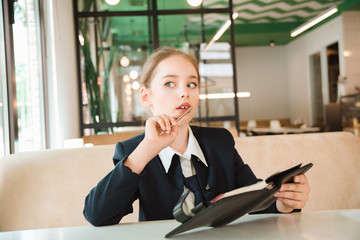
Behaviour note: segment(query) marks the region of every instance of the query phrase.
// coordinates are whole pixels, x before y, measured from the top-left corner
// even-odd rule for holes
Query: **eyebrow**
[[[169,74],[167,75],[166,75],[162,77],[163,79],[166,78],[176,78],[179,76],[174,74]]]
[[[174,74],[169,74],[164,76],[163,75],[162,79],[169,78],[178,78],[178,75]],[[189,79],[197,79],[199,78],[195,75],[191,75],[190,74]]]

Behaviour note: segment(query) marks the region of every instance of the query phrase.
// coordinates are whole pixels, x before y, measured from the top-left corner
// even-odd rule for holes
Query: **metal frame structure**
[[[157,0],[148,0],[148,10],[136,11],[112,11],[100,12],[96,11],[90,12],[78,12],[78,0],[73,0],[73,4],[75,24],[75,36],[78,36],[79,28],[78,20],[82,18],[95,17],[108,17],[141,16],[148,16],[152,21],[152,26],[150,26],[149,31],[152,31],[153,43],[154,49],[159,48],[159,39],[158,16],[167,15],[192,14],[223,13],[229,14],[229,19],[231,19],[230,35],[231,39],[230,41],[231,49],[231,62],[233,66],[233,92],[235,93],[234,104],[234,109],[235,115],[231,116],[209,117],[207,113],[205,118],[197,118],[196,121],[202,123],[225,121],[235,121],[235,126],[238,132],[240,131],[239,119],[238,100],[236,94],[238,90],[237,85],[235,54],[235,42],[233,21],[232,17],[233,11],[233,1],[229,0],[229,4],[228,8],[206,9],[202,7],[198,9],[185,9],[163,10],[157,9]],[[77,65],[78,72],[77,72],[79,88],[79,100],[81,112],[80,115],[80,122],[81,134],[83,137],[85,129],[118,127],[129,126],[138,126],[143,125],[143,122],[127,122],[105,123],[98,123],[84,124],[83,119],[82,93],[80,67],[80,47],[76,37]],[[205,40],[204,32],[202,30],[202,38]]]
[[[2,1],[3,7],[3,14],[5,46],[6,69],[7,85],[8,110],[9,136],[9,143],[10,153],[15,153],[18,149],[18,127],[17,116],[16,93],[15,62],[14,58],[13,33],[12,25],[14,22],[14,0],[6,0]]]

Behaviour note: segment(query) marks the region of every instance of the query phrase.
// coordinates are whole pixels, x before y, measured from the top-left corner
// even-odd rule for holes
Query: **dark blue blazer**
[[[84,213],[85,218],[93,225],[98,226],[116,224],[126,215],[132,212],[132,203],[138,198],[140,203],[139,216],[139,221],[173,219],[172,213],[173,208],[180,197],[184,189],[183,178],[181,166],[173,161],[167,174],[158,155],[148,163],[140,175],[134,173],[127,167],[122,164],[144,138],[144,133],[126,141],[117,143],[113,160],[116,167],[98,183],[90,192],[86,198],[85,202]],[[208,166],[207,168],[201,161],[192,160],[194,165],[203,195],[208,202],[220,194],[234,189],[256,183],[259,179],[256,178],[249,166],[244,163],[235,148],[233,136],[227,130],[220,128],[214,128],[196,127],[192,126],[192,131],[200,146],[206,159]],[[263,212],[277,212],[275,204]]]

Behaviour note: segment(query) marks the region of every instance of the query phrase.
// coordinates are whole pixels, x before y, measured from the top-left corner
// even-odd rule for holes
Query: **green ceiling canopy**
[[[338,6],[339,12],[326,20],[328,21],[337,16],[343,11],[360,9],[360,0],[287,0],[283,1],[271,0],[233,0],[233,12],[240,14],[235,21],[235,41],[237,46],[255,46],[268,45],[272,39],[278,45],[286,44],[293,39],[290,36],[290,31],[335,5]],[[207,43],[222,25],[229,19],[229,14],[225,13],[205,13],[202,20],[200,13],[188,14],[180,14],[175,12],[176,10],[195,9],[188,5],[186,0],[157,0],[160,43],[166,44],[173,43],[188,42],[192,44],[196,44],[201,42],[202,28],[205,34],[205,39]],[[111,24],[110,31],[116,42],[124,44],[129,43],[135,43],[139,44],[148,42],[152,33],[150,26],[151,18],[144,14],[141,16],[128,16],[116,17],[111,17]],[[147,0],[121,0],[117,5],[113,6],[106,4],[104,0],[97,0],[98,11],[109,11],[113,12],[130,11],[145,11],[148,9]],[[203,9],[221,9],[228,8],[229,4],[226,0],[204,0],[203,5]],[[229,31],[227,31],[219,41],[229,41]],[[314,27],[319,27],[322,23]]]

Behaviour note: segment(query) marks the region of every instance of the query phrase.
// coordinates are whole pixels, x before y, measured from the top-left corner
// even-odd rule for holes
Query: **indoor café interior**
[[[77,0],[3,0],[0,8],[0,239],[293,239],[360,239],[360,78],[360,0]],[[159,68],[170,56],[156,63],[153,70],[146,68],[150,58],[161,49],[170,49],[194,59],[196,65],[184,71],[196,70],[196,106],[179,110],[183,115],[163,114],[148,105],[144,95],[148,90],[144,80],[150,70],[152,79],[160,72]],[[148,203],[148,194],[142,193],[154,163],[163,167],[155,179],[171,174],[174,161],[169,160],[169,169],[164,165],[163,152],[169,148],[180,156],[182,172],[181,198],[171,190],[165,193],[178,200],[169,219],[160,217],[145,221],[147,214],[162,204],[158,202]],[[124,190],[134,185],[130,201],[118,214],[110,201],[97,217],[105,217],[109,210],[117,219],[114,224],[92,224],[86,212],[90,196],[104,186],[105,190],[92,199],[94,208],[112,189],[115,180],[104,183],[114,176],[120,165],[129,176],[121,186]],[[139,174],[129,165],[140,148],[156,131],[160,140],[182,131],[183,121],[186,126],[186,151],[176,151],[170,143],[157,151]],[[211,166],[212,160],[223,161],[229,147],[234,150],[234,159],[249,167],[256,179],[267,184],[258,189],[248,183],[220,191],[219,186],[233,177],[231,172],[225,178],[215,174],[226,171],[223,165]],[[299,186],[298,176],[306,177],[306,204],[291,208],[290,213],[284,213],[278,205],[287,203],[274,192],[283,190],[282,186]],[[184,159],[190,160],[189,165],[204,201],[187,209],[188,196],[198,196],[185,182]],[[195,160],[185,158],[188,149],[201,152],[197,162],[203,161],[207,174],[202,180]],[[164,97],[163,106],[167,106],[175,97]],[[167,189],[167,182],[160,183],[151,187]],[[276,212],[263,213],[271,205],[276,205]],[[237,174],[241,174],[237,162],[231,168]],[[291,189],[291,197],[300,197],[297,189]],[[261,191],[269,193],[268,197],[254,197]],[[183,211],[186,216],[179,218],[177,211]],[[175,85],[181,81],[175,73]],[[226,140],[214,133],[227,135]],[[144,149],[157,149],[155,144]],[[164,130],[163,123],[173,130]],[[230,190],[239,192],[227,196]],[[133,178],[140,182],[136,187]]]

